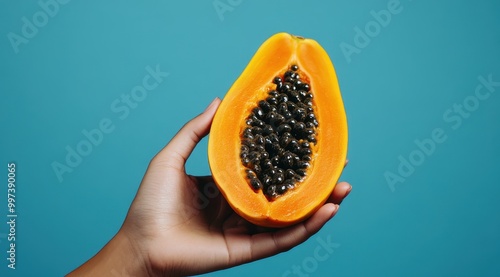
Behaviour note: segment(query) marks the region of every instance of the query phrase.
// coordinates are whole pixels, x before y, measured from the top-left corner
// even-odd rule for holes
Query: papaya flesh
[[[302,221],[308,218],[326,202],[333,190],[342,172],[346,160],[348,136],[346,116],[336,74],[332,63],[327,53],[316,41],[284,33],[277,33],[262,44],[240,76],[227,92],[214,117],[211,128],[208,145],[208,155],[210,167],[214,180],[222,194],[235,212],[245,219],[257,225],[268,227],[285,227]]]

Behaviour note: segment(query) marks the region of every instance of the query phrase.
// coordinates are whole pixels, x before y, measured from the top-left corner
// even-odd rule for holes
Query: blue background
[[[250,1],[220,0],[231,8],[219,14],[211,1],[75,1],[59,5],[59,10],[25,43],[18,45],[17,54],[8,33],[22,34],[23,16],[32,22],[35,14],[43,10],[36,1],[17,2],[2,0],[0,6],[0,169],[0,222],[7,221],[6,186],[7,162],[17,163],[17,270],[7,269],[7,224],[0,224],[0,276],[60,276],[80,265],[100,249],[120,227],[150,159],[185,122],[202,111],[215,96],[222,97],[244,68],[260,44],[272,34],[283,31],[316,39],[326,49],[336,67],[349,122],[349,164],[341,178],[353,184],[353,190],[336,217],[314,237],[290,251],[265,260],[214,273],[208,276],[281,276],[295,265],[311,276],[498,276],[500,272],[500,176],[500,86],[495,86],[487,99],[473,102],[479,75],[500,82],[500,1],[401,0],[399,13],[393,13],[386,27],[375,23],[373,13],[385,9],[391,1]],[[71,173],[65,173],[61,183],[50,165],[55,161],[64,163],[68,145],[73,148],[84,138],[81,131],[95,129],[103,118],[109,118],[115,127]],[[122,120],[110,107],[111,103],[141,84],[147,65],[171,74]],[[190,174],[209,174],[205,139],[196,149],[186,166]],[[385,173],[399,174],[400,158],[421,158],[411,172],[391,189]],[[436,128],[440,128],[447,139],[424,156],[411,154],[420,150],[414,141],[429,139]],[[329,238],[339,245],[326,261],[311,262],[318,240]],[[371,37],[354,54],[345,55],[340,44],[355,46],[356,26],[363,31],[368,24]],[[443,117],[446,111],[465,101],[470,109],[466,117],[452,112],[455,121]]]

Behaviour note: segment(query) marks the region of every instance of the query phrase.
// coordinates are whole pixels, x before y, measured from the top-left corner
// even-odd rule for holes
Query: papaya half
[[[216,113],[212,123],[208,145],[208,155],[210,167],[214,180],[220,191],[234,211],[247,220],[257,225],[268,227],[285,227],[302,221],[309,217],[324,204],[332,192],[342,172],[346,160],[348,136],[346,116],[335,70],[326,51],[314,40],[279,32],[271,37],[262,44],[242,73],[226,94]]]

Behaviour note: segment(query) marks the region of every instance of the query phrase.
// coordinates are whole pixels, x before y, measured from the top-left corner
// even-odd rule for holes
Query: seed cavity
[[[277,86],[274,90],[270,90],[266,98],[259,101],[246,118],[241,140],[240,156],[242,164],[246,167],[246,177],[251,188],[256,191],[262,190],[266,197],[271,200],[282,195],[295,187],[307,177],[307,171],[313,161],[311,146],[317,143],[316,134],[319,124],[314,113],[313,95],[310,85],[301,78],[298,65],[293,65],[281,76],[276,76],[271,82]]]

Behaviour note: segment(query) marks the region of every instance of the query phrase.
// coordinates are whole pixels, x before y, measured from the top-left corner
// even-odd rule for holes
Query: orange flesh
[[[212,124],[208,150],[210,167],[215,181],[227,201],[238,214],[254,224],[271,227],[284,227],[301,221],[307,218],[324,204],[330,195],[342,171],[346,159],[347,149],[347,121],[335,71],[327,54],[315,40],[299,38],[285,33],[280,33],[271,37],[261,46],[244,71],[227,93],[216,114]],[[241,144],[240,133],[245,124],[245,119],[259,100],[265,99],[269,90],[276,88],[272,81],[275,76],[282,75],[293,64],[298,65],[301,77],[309,82],[314,97],[315,111],[319,126],[316,130],[317,144],[312,146],[312,164],[304,181],[297,184],[296,188],[289,191],[270,202],[261,191],[255,192],[248,183],[243,165],[239,156]]]

